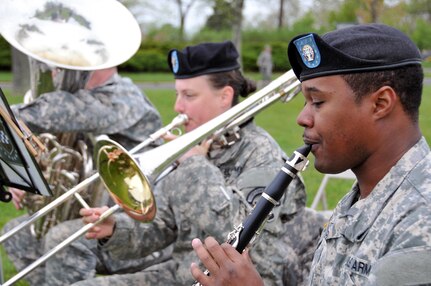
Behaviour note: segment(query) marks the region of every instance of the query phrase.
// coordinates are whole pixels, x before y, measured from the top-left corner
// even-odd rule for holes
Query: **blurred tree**
[[[162,1],[140,0],[120,0],[135,16],[142,25],[142,23],[146,13],[150,13],[154,15],[158,15],[159,19],[164,20],[150,26],[157,27],[171,21],[165,21],[168,19],[170,20],[174,18],[178,20],[178,38],[181,42],[185,40],[185,28],[186,20],[192,8],[198,3],[205,5],[210,5],[213,1],[193,0],[166,0]],[[176,12],[172,11],[172,7],[176,7]],[[169,5],[170,2],[176,5]]]
[[[413,41],[417,44],[420,50],[424,51],[428,50],[428,52],[431,51],[431,26],[429,22],[423,19],[417,19],[416,22],[416,28],[413,32],[412,37]]]
[[[250,0],[246,1],[246,6],[262,6],[258,13],[256,13],[253,15],[245,15],[245,26],[242,27],[250,26],[254,28],[273,29],[281,29],[292,24],[296,20],[304,15],[305,7],[299,0],[268,0],[264,2],[256,0]],[[245,8],[245,12],[249,9]]]
[[[233,35],[233,39],[232,39],[234,44],[240,53],[241,53],[242,49],[242,26],[243,18],[244,0],[232,0],[233,16],[232,31]],[[242,57],[240,57],[239,62],[240,60],[240,64],[242,67]]]
[[[279,0],[279,6],[278,23],[277,28],[280,29],[285,25],[283,25],[284,23],[284,6],[285,0]]]
[[[173,0],[171,1],[175,1],[177,5],[177,7],[180,17],[179,35],[181,40],[184,40],[184,33],[185,21],[187,16],[190,11],[191,7],[194,5],[197,0]]]
[[[221,31],[232,30],[232,35],[231,37],[232,41],[241,54],[242,29],[243,15],[244,4],[244,0],[213,0],[213,12],[208,18],[206,22],[205,29],[207,29],[219,32]],[[240,58],[240,64],[242,61],[240,56]]]
[[[354,0],[345,0],[339,5],[338,9],[330,11],[328,14],[328,19],[327,19],[329,26],[327,28],[332,29],[336,28],[338,24],[343,23],[357,23],[358,21],[357,16],[357,12],[360,8],[360,1]]]
[[[149,28],[146,37],[147,40],[151,40],[161,42],[174,41],[178,42],[183,40],[180,37],[179,28],[174,26],[170,24],[165,24],[160,27],[155,27]]]
[[[384,23],[391,26],[396,27],[402,30],[408,34],[412,34],[411,33],[414,26],[414,22],[413,18],[409,15],[407,5],[403,0],[397,3],[393,3],[393,5],[386,5],[385,8],[379,18],[381,23]]]
[[[298,0],[279,0],[279,4],[278,19],[277,28],[280,29],[286,26],[286,25],[290,25],[299,18],[302,14],[301,8],[300,4]]]
[[[307,13],[302,17],[293,23],[290,29],[289,30],[292,35],[293,36],[299,34],[305,33],[311,31],[315,31],[318,33],[325,30],[323,30],[319,27],[316,24],[316,19],[315,14],[311,11]]]
[[[431,23],[431,0],[411,0],[406,2],[408,2],[408,11],[412,14],[416,16],[418,16],[422,18],[429,23]]]
[[[208,18],[205,25],[208,29],[216,31],[230,30],[233,25],[235,15],[234,9],[235,9],[233,1],[219,0],[213,0],[213,12]]]
[[[384,0],[362,0],[357,2],[360,3],[360,8],[357,10],[358,22],[363,23],[375,23],[379,22],[379,17],[381,14],[384,8]]]

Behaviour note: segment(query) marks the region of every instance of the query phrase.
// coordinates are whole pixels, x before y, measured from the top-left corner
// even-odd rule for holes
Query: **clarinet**
[[[249,243],[253,241],[255,237],[257,237],[268,219],[272,210],[278,203],[291,181],[296,177],[298,172],[304,171],[308,165],[308,161],[307,157],[311,150],[311,145],[306,144],[294,151],[290,158],[285,163],[274,179],[266,188],[250,213],[241,224],[228,234],[227,243],[231,244],[238,252],[242,253]],[[191,286],[200,286],[201,284],[197,281]],[[207,270],[203,273],[210,275],[209,271]]]

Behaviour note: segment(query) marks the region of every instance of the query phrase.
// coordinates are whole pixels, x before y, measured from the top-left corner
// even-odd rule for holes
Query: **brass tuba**
[[[127,9],[116,0],[104,0],[102,4],[99,0],[34,0],[30,1],[18,0],[3,0],[0,15],[0,31],[2,36],[15,48],[28,56],[30,65],[31,87],[25,98],[29,102],[43,93],[59,89],[73,93],[84,86],[91,71],[113,67],[125,62],[137,51],[141,43],[141,32],[137,21]],[[87,133],[61,133],[59,134],[38,134],[45,146],[47,150],[35,157],[54,196],[49,197],[27,194],[23,203],[31,216],[77,184],[94,174],[92,151],[93,138]],[[102,185],[90,184],[81,192],[83,199],[76,193],[77,200],[70,200],[44,217],[39,219],[32,224],[32,233],[40,239],[51,227],[60,222],[79,217],[78,211],[87,200],[92,205],[106,204],[108,197],[103,195]],[[53,80],[52,74],[55,69],[57,74]]]

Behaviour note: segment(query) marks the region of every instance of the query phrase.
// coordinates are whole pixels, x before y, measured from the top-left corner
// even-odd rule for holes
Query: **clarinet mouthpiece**
[[[311,151],[312,145],[310,144],[304,144],[303,146],[299,147],[296,151],[306,157],[307,156],[308,156]]]

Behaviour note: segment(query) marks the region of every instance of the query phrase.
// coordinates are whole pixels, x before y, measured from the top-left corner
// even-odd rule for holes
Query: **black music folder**
[[[24,133],[19,126],[18,122],[13,114],[1,88],[0,89],[0,187],[0,200],[7,202],[12,198],[6,187],[14,187],[29,192],[45,196],[51,196],[52,193],[33,155],[28,149],[23,135]]]

